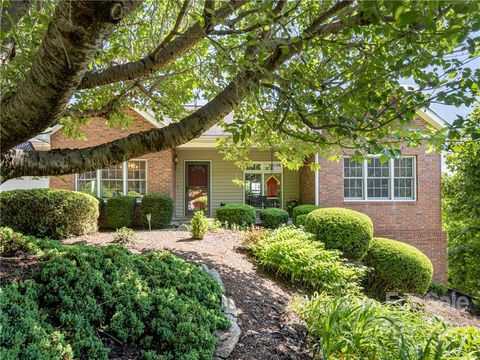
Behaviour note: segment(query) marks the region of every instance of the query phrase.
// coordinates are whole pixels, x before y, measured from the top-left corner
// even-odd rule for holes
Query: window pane
[[[407,158],[400,158],[394,160],[394,197],[398,199],[414,199],[414,188],[415,184],[414,171],[414,160],[411,156]]]
[[[247,167],[246,170],[253,170],[257,171],[261,170],[261,164],[259,163],[255,164],[253,164]]]
[[[389,177],[390,171],[389,162],[382,164],[379,158],[372,158],[368,163],[368,177]]]
[[[265,163],[264,169],[270,171],[275,171],[281,170],[281,164],[279,163]]]
[[[127,166],[127,188],[129,196],[142,197],[146,194],[146,161],[140,160],[135,160],[133,161],[128,161]]]
[[[87,172],[80,174],[78,174],[77,179],[77,190],[81,192],[87,193],[94,196],[97,196],[97,172],[95,171],[89,171],[91,172]]]
[[[350,158],[344,158],[344,198],[349,199],[363,199],[363,164]]]
[[[382,164],[379,158],[372,158],[367,164],[367,172],[368,176],[367,183],[367,198],[372,199],[390,199],[390,169],[389,162]]]
[[[101,189],[102,197],[107,198],[112,196],[123,195],[123,164],[119,164],[107,169],[102,169],[102,174]]]
[[[360,163],[350,158],[344,158],[344,177],[362,177],[363,175],[363,168],[362,163]]]

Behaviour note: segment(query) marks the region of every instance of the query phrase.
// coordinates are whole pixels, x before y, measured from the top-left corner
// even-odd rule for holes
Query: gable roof
[[[427,107],[417,110],[417,113],[421,118],[434,127],[438,130],[439,130],[446,127],[448,123],[437,114]]]

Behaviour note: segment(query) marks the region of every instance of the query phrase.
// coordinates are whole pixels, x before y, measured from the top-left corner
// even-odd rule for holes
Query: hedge
[[[292,221],[294,225],[297,225],[297,217],[301,215],[306,215],[315,210],[319,209],[320,207],[316,205],[307,204],[305,205],[300,205],[292,209]]]
[[[114,196],[107,199],[105,206],[106,221],[109,227],[114,229],[118,229],[124,227],[131,228],[134,224],[134,215],[136,199],[135,197],[125,196]]]
[[[305,229],[310,232],[316,235],[317,239],[325,243],[327,249],[339,249],[347,258],[361,260],[366,254],[369,247],[369,243],[373,236],[373,225],[371,219],[366,215],[359,212],[348,209],[340,208],[322,208],[309,213],[305,221]]]
[[[148,228],[148,221],[145,214],[151,214],[151,228],[163,228],[167,226],[171,221],[173,216],[174,208],[173,200],[169,196],[162,194],[156,193],[145,195],[142,199],[141,208],[141,212],[142,222],[144,227]]]
[[[305,226],[305,222],[308,215],[309,214],[301,214],[303,215],[298,215],[296,218],[296,224],[294,224],[298,227],[303,226]]]
[[[228,223],[228,225],[248,226],[254,223],[256,219],[256,212],[255,208],[249,205],[241,204],[233,204],[227,204],[217,209],[217,219],[222,223]]]
[[[287,224],[289,216],[287,211],[281,209],[275,208],[268,208],[260,211],[259,216],[265,228],[273,228],[271,229],[277,228],[283,224]]]
[[[22,233],[39,237],[49,237],[55,239],[62,239],[71,236],[84,235],[98,231],[99,203],[93,196],[78,192],[54,189],[29,189],[8,191],[0,193],[0,226],[7,226]]]
[[[429,258],[418,249],[408,244],[398,241],[382,238],[374,238],[371,242],[370,248],[364,260],[365,264],[374,269],[369,273],[368,282],[368,287],[371,292],[378,294],[382,294],[389,291],[395,291],[419,294],[426,294],[432,279],[433,267]]]

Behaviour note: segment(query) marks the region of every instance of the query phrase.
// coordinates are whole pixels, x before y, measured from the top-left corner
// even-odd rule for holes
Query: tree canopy
[[[153,0],[68,1],[2,0],[0,69],[1,75],[1,150],[3,179],[26,175],[58,175],[107,167],[130,158],[180,145],[200,135],[233,111],[235,121],[224,125],[233,137],[219,145],[241,160],[252,143],[273,150],[290,167],[299,167],[305,158],[315,153],[334,154],[345,149],[355,149],[357,157],[367,153],[381,154],[385,157],[398,155],[402,140],[413,146],[428,141],[435,146],[443,142],[446,131],[429,131],[408,126],[415,116],[415,110],[437,102],[454,105],[471,104],[479,93],[480,70],[468,67],[471,60],[479,56],[480,3],[476,1],[391,1],[315,0],[273,1]],[[164,128],[151,130],[86,149],[57,149],[41,152],[15,149],[16,145],[44,132],[49,127],[60,123],[68,136],[81,136],[77,127],[93,116],[104,116],[111,126],[126,126],[131,121],[122,110],[127,107],[152,110],[158,118],[168,117],[174,121]],[[408,79],[415,83],[414,87],[401,86]],[[463,128],[463,118],[453,126]],[[202,104],[192,109],[184,104]]]
[[[477,104],[474,111],[468,118],[466,130],[459,132],[456,138],[449,142],[450,151],[446,158],[447,164],[450,174],[445,176],[442,180],[443,189],[442,190],[443,220],[448,233],[449,264],[449,280],[452,286],[473,296],[480,302],[480,240],[480,110],[480,104]]]

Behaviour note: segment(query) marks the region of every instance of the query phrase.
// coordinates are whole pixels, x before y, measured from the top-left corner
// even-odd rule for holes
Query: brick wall
[[[446,234],[442,232],[441,219],[441,156],[436,153],[426,153],[426,146],[415,149],[403,147],[401,155],[416,156],[417,176],[417,186],[416,201],[382,201],[378,202],[354,201],[345,201],[343,191],[343,162],[330,161],[324,157],[320,157],[319,186],[319,201],[321,207],[346,207],[369,215],[373,222],[376,236],[386,237],[406,242],[418,248],[430,258],[434,266],[434,279],[445,282],[447,274],[446,247]],[[301,194],[313,204],[314,185],[309,176],[300,174]],[[423,125],[418,119],[415,125]],[[302,189],[305,185],[306,189]]]
[[[299,198],[301,204],[314,204],[315,200],[315,193],[314,195],[315,187],[315,174],[310,168],[308,164],[314,161],[314,157],[313,156],[305,162],[307,164],[300,168],[299,173],[299,194],[300,200]]]
[[[82,148],[100,144],[124,137],[130,134],[147,130],[156,127],[132,109],[125,110],[134,120],[127,130],[123,130],[119,128],[111,128],[105,124],[105,119],[99,118],[92,118],[89,124],[80,126],[81,131],[85,136],[86,140],[76,140],[67,138],[63,135],[61,130],[54,133],[51,137],[51,148]],[[153,193],[160,192],[168,195],[174,198],[175,192],[174,176],[175,168],[174,160],[175,150],[170,148],[169,150],[147,154],[137,159],[147,159],[147,193]],[[74,174],[50,178],[50,187],[71,190],[75,190],[74,178]]]

